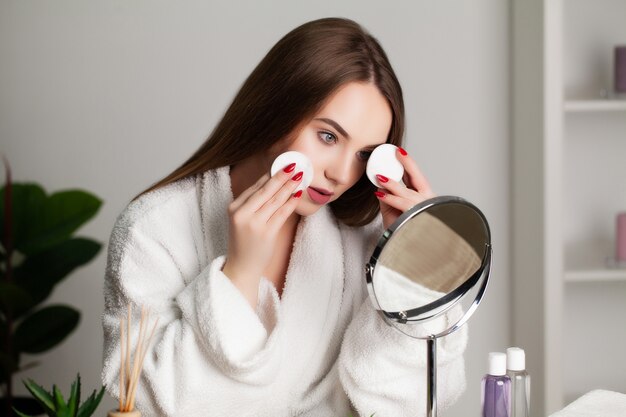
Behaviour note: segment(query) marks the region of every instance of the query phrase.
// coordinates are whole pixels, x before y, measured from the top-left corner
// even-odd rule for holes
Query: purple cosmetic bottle
[[[482,380],[482,417],[510,417],[510,394],[511,382],[509,376],[506,375],[506,354],[499,352],[491,352],[489,355],[489,372]]]

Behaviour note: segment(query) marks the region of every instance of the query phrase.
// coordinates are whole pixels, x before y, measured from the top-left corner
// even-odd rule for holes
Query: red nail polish
[[[297,173],[292,179],[294,181],[298,181],[302,179],[303,175],[303,171],[301,171]]]
[[[383,183],[385,183],[389,181],[390,180],[386,177],[382,175],[378,174],[376,176],[379,181]]]
[[[407,151],[400,147],[399,146],[399,150],[401,154],[401,155],[406,156],[408,154]]]
[[[293,196],[295,198],[300,198],[302,195],[302,190],[300,190],[296,192]]]
[[[295,163],[292,163],[288,165],[282,170],[286,173],[292,172],[294,169],[296,165]]]
[[[382,192],[378,191],[375,191],[374,193],[378,198],[382,198],[385,197],[386,194]]]

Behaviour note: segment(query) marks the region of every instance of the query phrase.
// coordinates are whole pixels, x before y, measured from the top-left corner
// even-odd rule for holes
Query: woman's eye
[[[357,153],[357,157],[361,160],[366,162],[369,158],[372,152],[370,151],[360,151]]]
[[[319,132],[318,134],[321,140],[326,143],[329,144],[338,142],[336,136],[331,133],[327,132]]]

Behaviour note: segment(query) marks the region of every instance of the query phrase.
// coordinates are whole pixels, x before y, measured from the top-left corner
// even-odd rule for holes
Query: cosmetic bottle
[[[523,349],[516,347],[507,348],[507,374],[511,381],[511,412],[510,417],[528,417],[530,406],[530,377],[525,368],[525,353]]]
[[[510,417],[510,388],[511,382],[509,376],[506,375],[506,354],[499,352],[491,352],[489,355],[489,373],[482,378],[482,417]]]

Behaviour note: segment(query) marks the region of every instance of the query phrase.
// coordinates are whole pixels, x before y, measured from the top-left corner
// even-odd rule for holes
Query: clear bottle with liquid
[[[481,403],[482,409],[482,417],[510,417],[510,408],[511,382],[509,376],[506,375],[506,354],[499,352],[491,352],[489,355],[489,372],[482,380],[482,399]]]
[[[530,409],[530,376],[525,368],[525,353],[523,349],[516,347],[507,348],[507,374],[511,381],[511,413],[510,417],[529,417]]]

